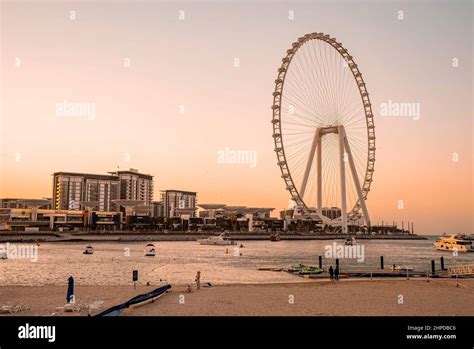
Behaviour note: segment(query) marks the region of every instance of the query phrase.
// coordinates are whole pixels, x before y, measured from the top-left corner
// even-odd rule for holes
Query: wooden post
[[[322,256],[319,256],[319,268],[322,269]]]
[[[442,255],[440,258],[441,270],[445,270],[444,262],[444,258]]]
[[[435,267],[435,261],[433,260],[431,260],[431,272],[433,276],[434,276],[436,272]]]
[[[380,269],[382,269],[383,271],[384,267],[384,257],[382,256],[380,256]]]

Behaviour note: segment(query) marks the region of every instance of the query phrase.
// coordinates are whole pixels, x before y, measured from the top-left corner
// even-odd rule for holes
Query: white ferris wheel
[[[347,232],[348,221],[358,221],[363,218],[366,226],[371,227],[366,201],[373,177],[375,158],[375,129],[370,101],[366,86],[361,74],[351,55],[336,39],[322,33],[311,33],[299,38],[288,50],[279,69],[273,94],[273,134],[275,150],[283,179],[294,203],[305,215],[316,213],[324,223],[342,227],[342,232]],[[335,219],[324,214],[332,208],[340,209],[340,215]]]

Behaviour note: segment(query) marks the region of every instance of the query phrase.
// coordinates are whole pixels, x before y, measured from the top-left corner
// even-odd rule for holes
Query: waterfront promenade
[[[171,231],[167,232],[159,231],[130,231],[98,232],[94,231],[86,232],[22,232],[0,231],[0,242],[46,242],[91,241],[106,241],[110,242],[115,241],[121,242],[132,241],[192,241],[221,233],[219,232],[185,232]],[[340,234],[305,233],[280,233],[281,240],[326,240],[345,239],[347,236]],[[356,235],[356,239],[361,240],[426,240],[426,237],[422,235],[397,235],[385,234],[367,235]],[[252,233],[226,232],[226,237],[235,240],[270,240],[271,233],[264,233],[258,232]]]

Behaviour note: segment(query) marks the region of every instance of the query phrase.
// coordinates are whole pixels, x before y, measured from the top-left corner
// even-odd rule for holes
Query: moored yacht
[[[212,236],[208,238],[204,239],[198,239],[199,244],[204,245],[234,245],[237,243],[232,240],[229,240],[224,237],[224,234],[220,234],[219,236]]]
[[[433,243],[437,250],[446,251],[470,252],[474,252],[474,246],[472,240],[463,235],[456,235],[454,234],[449,236],[441,236]]]
[[[145,256],[151,257],[155,257],[156,253],[156,252],[154,244],[150,243],[146,245],[145,252]]]
[[[356,242],[355,238],[353,237],[349,237],[345,239],[344,244],[344,245],[349,246],[353,246]]]
[[[90,255],[93,254],[94,251],[92,246],[90,245],[88,245],[83,253],[84,254]]]

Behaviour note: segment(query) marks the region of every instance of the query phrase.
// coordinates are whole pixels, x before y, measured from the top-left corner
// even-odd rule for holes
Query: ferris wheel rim
[[[344,47],[328,34],[314,32],[303,36],[293,43],[291,48],[287,50],[287,54],[282,60],[275,83],[275,88],[273,94],[273,103],[272,107],[273,115],[272,119],[273,129],[273,136],[277,158],[281,173],[286,185],[286,189],[290,192],[292,200],[306,212],[303,213],[309,213],[309,208],[297,189],[289,168],[286,156],[282,133],[281,110],[282,98],[286,75],[293,58],[304,43],[313,40],[323,41],[332,46],[346,62],[351,71],[361,98],[365,117],[367,133],[367,141],[368,145],[366,167],[361,186],[363,199],[366,201],[373,177],[375,160],[375,129],[371,104],[368,92],[364,81],[358,67],[353,58]],[[348,219],[354,219],[359,217],[361,208],[360,200],[358,198],[350,212],[347,212]]]

